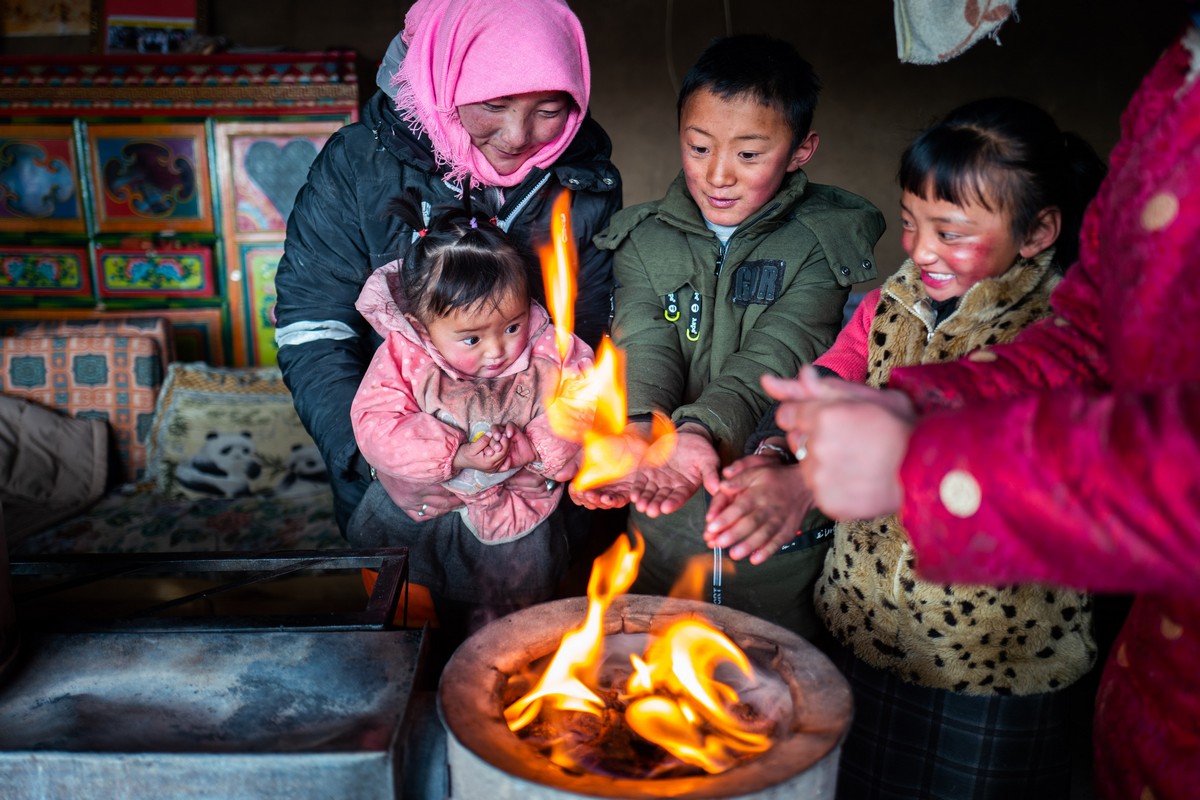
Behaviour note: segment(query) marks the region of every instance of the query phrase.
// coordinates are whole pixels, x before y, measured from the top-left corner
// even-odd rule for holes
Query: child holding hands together
[[[565,358],[560,356],[548,314],[532,297],[533,273],[530,261],[486,215],[457,207],[441,212],[426,225],[419,196],[410,191],[390,207],[412,231],[416,241],[407,260],[383,265],[368,279],[357,308],[383,338],[350,408],[359,448],[377,476],[349,525],[349,539],[359,546],[408,546],[412,581],[429,589],[442,620],[476,604],[510,610],[549,598],[566,565],[566,540],[556,511],[567,481],[578,467],[579,446],[560,439],[550,430],[545,405],[565,374],[576,374],[591,364],[592,349],[575,337]],[[450,512],[422,502],[433,485],[459,501]]]

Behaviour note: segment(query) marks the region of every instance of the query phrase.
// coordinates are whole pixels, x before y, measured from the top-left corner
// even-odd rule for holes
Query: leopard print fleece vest
[[[1070,589],[1040,585],[990,586],[928,583],[915,576],[915,556],[899,519],[893,515],[872,520],[840,523],[815,591],[816,608],[831,633],[864,661],[915,684],[975,695],[1025,695],[1064,688],[1086,673],[1095,661],[1096,649],[1091,630],[1091,604],[1087,595]],[[958,308],[938,325],[921,283],[919,269],[909,260],[884,286],[869,335],[868,384],[885,386],[893,367],[955,360],[975,350],[1010,340],[1025,326],[1050,314],[1048,298],[1058,279],[1048,251],[1031,261],[1022,261],[1001,276],[975,284],[961,298]]]

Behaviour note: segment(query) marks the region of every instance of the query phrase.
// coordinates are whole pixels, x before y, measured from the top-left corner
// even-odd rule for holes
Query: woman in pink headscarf
[[[579,252],[579,281],[575,332],[594,346],[607,324],[612,279],[610,254],[597,250],[590,242],[621,204],[621,177],[610,161],[611,143],[602,128],[589,117],[590,68],[582,26],[563,0],[418,0],[407,13],[404,31],[392,42],[376,80],[380,89],[362,110],[361,119],[337,132],[318,155],[295,201],[276,278],[278,360],[301,417],[330,469],[338,523],[344,535],[369,489],[376,502],[359,527],[355,545],[386,545],[389,526],[418,522],[389,504],[357,449],[348,410],[379,340],[354,306],[364,282],[377,267],[406,256],[417,234],[385,211],[389,201],[411,186],[431,205],[460,202],[467,190],[479,206],[497,209],[497,224],[524,249],[549,236],[551,204],[563,189],[572,191],[572,222]],[[425,518],[442,514],[460,504],[455,496],[444,490],[425,498]],[[565,564],[567,546],[560,527],[550,555]],[[412,564],[414,581],[439,577],[421,575],[422,564]]]

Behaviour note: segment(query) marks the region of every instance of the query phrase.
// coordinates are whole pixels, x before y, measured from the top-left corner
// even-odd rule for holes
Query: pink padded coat
[[[1084,220],[1080,259],[1051,298],[1056,315],[1026,330],[1015,342],[973,354],[963,363],[896,370],[890,385],[908,392],[928,414],[917,427],[901,471],[906,493],[902,517],[918,554],[918,570],[933,581],[1056,582],[1099,591],[1134,592],[1137,598],[1106,664],[1095,712],[1096,777],[1101,797],[1131,800],[1195,798],[1200,790],[1200,353],[1200,93],[1188,44],[1200,45],[1194,29],[1156,63],[1122,117],[1122,137],[1112,154],[1110,172]]]
[[[562,484],[550,481],[541,489],[516,488],[505,481],[512,473],[487,474],[471,470],[456,472],[451,464],[460,445],[481,428],[512,423],[523,429],[540,458],[527,468],[548,478],[562,479],[578,469],[579,447],[552,434],[545,411],[545,400],[559,384],[562,374],[578,374],[592,365],[592,350],[577,337],[566,360],[560,359],[548,314],[536,301],[531,304],[529,347],[502,375],[487,379],[464,376],[449,366],[425,336],[413,327],[393,298],[388,279],[395,281],[398,265],[396,261],[377,269],[365,284],[356,307],[383,338],[351,406],[352,425],[360,450],[395,504],[416,520],[422,489],[438,483],[464,500],[463,519],[478,540],[495,544],[513,540],[533,530],[555,509],[562,495]]]

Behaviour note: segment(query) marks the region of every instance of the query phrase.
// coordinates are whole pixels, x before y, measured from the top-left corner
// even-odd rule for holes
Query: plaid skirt
[[[828,653],[851,685],[855,706],[853,724],[841,752],[837,800],[1065,800],[1070,794],[1072,746],[1068,738],[1069,690],[1022,696],[970,696],[906,683],[889,672],[869,666],[844,648],[833,644]]]

